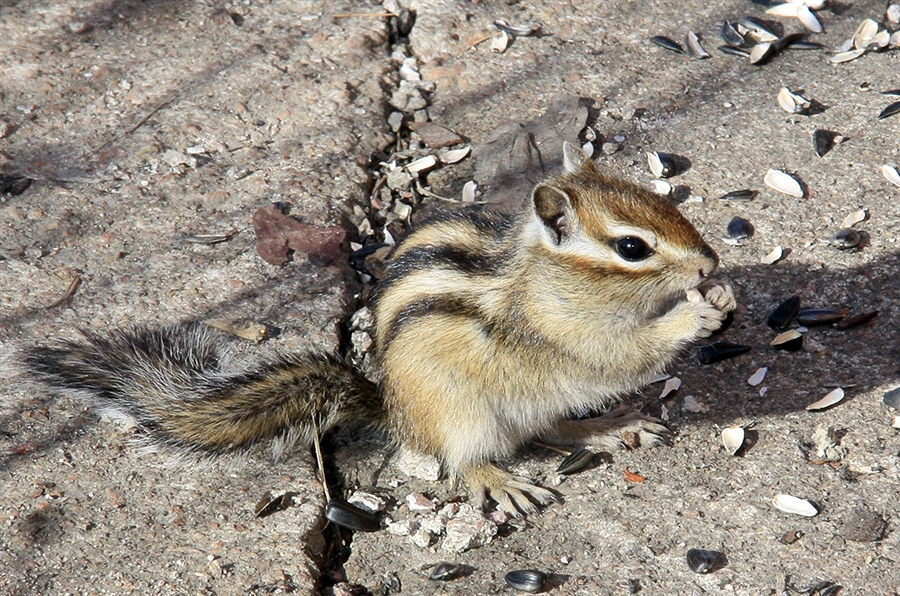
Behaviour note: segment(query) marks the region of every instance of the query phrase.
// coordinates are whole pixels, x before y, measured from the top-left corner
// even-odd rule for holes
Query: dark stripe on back
[[[483,321],[483,314],[476,304],[461,296],[444,294],[426,297],[410,304],[403,308],[389,324],[385,346],[391,343],[406,325],[413,323],[419,318],[430,315],[442,314]]]

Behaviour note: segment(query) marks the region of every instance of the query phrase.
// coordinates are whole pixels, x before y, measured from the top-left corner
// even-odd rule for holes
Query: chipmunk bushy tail
[[[63,340],[47,346],[27,347],[17,358],[24,374],[50,389],[80,395],[94,401],[105,414],[134,421],[153,443],[165,445],[180,454],[211,455],[244,450],[256,444],[270,442],[276,458],[295,443],[310,444],[314,435],[345,421],[372,421],[382,409],[376,386],[338,356],[317,352],[283,355],[267,363],[238,363],[223,336],[200,323],[187,323],[152,330],[140,329],[103,336],[85,331],[85,342]]]

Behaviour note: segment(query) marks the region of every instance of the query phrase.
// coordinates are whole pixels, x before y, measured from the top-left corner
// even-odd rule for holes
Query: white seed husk
[[[841,224],[841,228],[851,228],[857,224],[865,220],[867,215],[866,211],[864,209],[860,209],[846,216],[843,220]]]
[[[803,198],[803,192],[801,184],[792,176],[782,171],[773,169],[769,169],[764,178],[764,183],[773,190],[799,198]]]
[[[797,339],[798,338],[803,337],[801,333],[795,329],[791,329],[780,334],[773,339],[770,343],[771,346],[777,346]]]
[[[768,15],[787,17],[797,17],[799,8],[803,4],[788,2],[775,5],[765,11]]]
[[[437,160],[433,155],[429,155],[416,160],[406,165],[405,168],[409,173],[414,173],[427,170],[432,168],[437,164]]]
[[[854,50],[843,51],[835,54],[830,57],[829,60],[832,64],[838,64],[854,60],[863,55],[867,51],[864,49],[852,49]]]
[[[441,162],[445,164],[451,164],[459,162],[469,154],[471,150],[470,145],[462,148],[447,151],[440,156]]]
[[[594,151],[594,146],[592,142],[588,141],[583,144],[581,148],[583,153],[589,158],[593,157]]]
[[[817,401],[806,406],[806,410],[811,411],[824,409],[839,403],[844,398],[845,394],[842,388],[839,387],[833,390]]]
[[[689,31],[687,35],[687,47],[692,57],[699,59],[703,59],[710,58],[710,54],[702,47],[697,36],[693,31]]]
[[[801,2],[812,10],[821,10],[826,4],[825,0],[804,0]]]
[[[900,415],[894,415],[892,419],[892,423],[891,425],[892,427],[900,429]]]
[[[879,26],[877,22],[872,19],[867,18],[862,21],[855,31],[853,38],[854,47],[858,49],[865,49],[878,32]]]
[[[655,152],[647,152],[648,164],[652,174],[658,178],[662,176],[664,171],[664,167],[659,157],[658,153],[654,151]]]
[[[886,17],[888,21],[894,24],[900,23],[900,4],[892,4],[887,7],[886,13]]]
[[[782,87],[779,91],[777,98],[780,107],[785,111],[792,114],[801,114],[807,112],[811,104],[809,100],[797,94],[792,93],[787,87]]]
[[[502,53],[507,49],[509,42],[510,38],[505,31],[501,31],[500,35],[492,38],[490,46],[491,50],[495,52]]]
[[[729,427],[722,430],[721,436],[723,445],[730,455],[735,455],[743,445],[745,438],[745,430],[741,427]]]
[[[751,64],[756,64],[766,59],[772,52],[774,46],[769,42],[764,42],[756,45],[751,49],[749,57]]]
[[[772,251],[763,257],[762,256],[761,263],[768,265],[773,264],[781,259],[783,255],[783,248],[780,246],[776,246]]]
[[[897,186],[900,187],[900,173],[895,166],[888,165],[883,165],[881,169],[883,175],[888,181]]]
[[[823,29],[821,23],[807,5],[800,5],[797,12],[797,17],[804,26],[805,27],[812,32],[817,33],[821,33]]]
[[[883,49],[889,46],[891,37],[891,32],[886,29],[883,29],[874,36],[870,42],[869,47],[873,46],[877,46],[879,49]]]
[[[891,33],[888,46],[890,49],[894,49],[900,46],[900,30]]]
[[[462,193],[462,202],[471,203],[475,201],[475,195],[477,187],[477,183],[473,181],[469,181],[464,185]]]
[[[672,393],[680,388],[682,383],[680,378],[676,377],[671,377],[666,380],[664,387],[658,399],[663,399]]]
[[[765,378],[768,368],[766,367],[762,367],[757,369],[751,377],[747,381],[748,385],[755,387],[762,383]]]
[[[809,501],[785,494],[777,494],[773,499],[773,505],[779,510],[788,513],[809,517],[817,515],[818,511]]]
[[[650,183],[651,187],[655,193],[664,196],[669,196],[672,192],[673,188],[671,184],[664,180],[652,180]]]

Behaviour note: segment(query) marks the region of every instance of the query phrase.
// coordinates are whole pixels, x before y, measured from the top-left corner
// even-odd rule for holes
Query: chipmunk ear
[[[586,154],[577,146],[565,141],[563,145],[563,163],[565,171],[570,174],[576,174],[581,173],[586,170],[594,171],[594,164]]]
[[[570,233],[573,222],[574,213],[569,195],[564,191],[554,186],[547,184],[540,184],[533,190],[532,201],[535,212],[547,230],[552,234],[557,245]]]

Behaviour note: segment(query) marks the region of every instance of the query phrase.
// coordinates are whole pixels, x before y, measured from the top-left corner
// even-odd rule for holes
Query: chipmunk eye
[[[625,260],[634,262],[643,260],[654,254],[653,250],[645,241],[638,237],[634,236],[626,236],[616,240],[614,246],[617,253]]]

